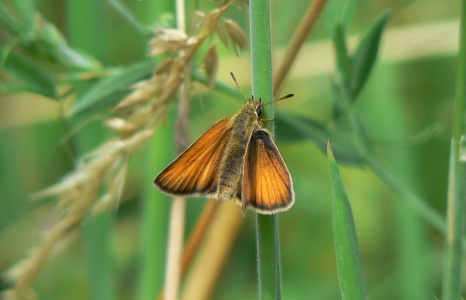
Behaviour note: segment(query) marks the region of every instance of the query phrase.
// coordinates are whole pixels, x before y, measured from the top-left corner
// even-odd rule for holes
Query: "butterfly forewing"
[[[231,132],[231,125],[229,118],[219,121],[186,150],[174,161],[158,175],[153,183],[164,192],[171,195],[182,196],[211,196],[215,198],[215,194],[217,189],[217,175],[220,162]]]
[[[271,214],[287,210],[294,204],[294,194],[291,177],[279,152],[270,135],[264,130],[258,130],[252,135],[246,156],[245,161],[243,180],[243,187],[241,195],[243,210],[248,206],[252,206],[254,210],[264,214]]]

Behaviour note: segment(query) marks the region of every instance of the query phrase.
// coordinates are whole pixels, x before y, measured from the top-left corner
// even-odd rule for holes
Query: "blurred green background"
[[[394,10],[384,33],[378,62],[354,107],[374,144],[377,161],[441,215],[445,214],[457,47],[459,1],[399,1],[361,1],[357,4],[350,32],[350,49],[374,20],[388,9]],[[41,241],[42,234],[57,222],[54,199],[31,201],[30,194],[55,183],[74,168],[74,156],[68,138],[70,129],[62,120],[62,107],[59,102],[31,93],[0,94],[0,270],[3,274]],[[444,237],[401,197],[366,168],[341,165],[341,172],[353,209],[369,297],[373,299],[432,299],[441,295]],[[287,132],[276,127],[279,148],[293,177],[296,199],[295,207],[280,215],[283,293],[284,299],[340,299],[332,231],[331,184],[326,157],[311,141],[286,142]],[[105,1],[50,1],[36,2],[37,10],[61,31],[71,47],[93,56],[106,66],[126,66],[143,58],[146,53],[147,36],[140,33]],[[162,169],[147,170],[146,157],[158,155],[152,151],[131,160],[124,199],[114,214],[113,228],[109,231],[117,299],[136,299],[139,271],[138,250],[143,204],[142,192]],[[284,112],[297,113],[325,122],[331,118],[331,88],[328,80],[334,77],[334,55],[324,17],[321,18],[308,39],[279,94],[295,93],[295,98],[278,103],[276,107]],[[40,299],[87,299],[91,297],[87,254],[81,234],[74,234],[67,242],[60,245],[33,285]],[[254,215],[248,212],[218,280],[212,299],[252,299],[257,298]],[[242,106],[242,99],[236,99],[194,84],[192,95],[190,128],[193,141],[219,119],[233,115]],[[274,63],[278,66],[289,41],[308,3],[276,0],[272,4]],[[250,66],[247,48],[237,57],[232,48],[219,47],[218,80],[233,87],[229,72],[234,72],[244,92],[250,94]],[[76,127],[86,124],[72,139],[82,137],[88,141],[81,154],[93,149],[111,135],[99,119],[86,123],[98,112],[87,114],[72,122]],[[170,24],[174,18],[169,12],[161,11],[151,0],[123,2],[142,24]],[[188,202],[186,228],[189,233],[205,203],[206,199],[193,199]],[[247,10],[232,6],[225,14],[248,31]],[[190,11],[197,6],[204,11],[214,8],[215,3],[188,3]],[[155,146],[170,151],[173,147],[170,137]],[[165,249],[166,240],[160,240],[160,249]],[[9,282],[3,280],[1,289],[8,287]],[[169,117],[166,124],[172,126],[174,119]],[[9,42],[3,38],[4,47]]]

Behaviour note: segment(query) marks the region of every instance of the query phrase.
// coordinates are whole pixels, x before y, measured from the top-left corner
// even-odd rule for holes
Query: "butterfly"
[[[182,153],[155,178],[154,185],[163,192],[172,196],[195,197],[205,197],[220,200],[226,200],[235,199],[242,208],[243,216],[247,208],[251,209],[261,214],[273,214],[287,210],[293,205],[295,198],[291,176],[269,132],[262,127],[262,122],[268,120],[260,118],[265,105],[295,96],[290,94],[267,103],[262,103],[260,99],[246,99],[233,73],[230,73],[236,85],[246,102],[240,110],[234,116],[219,121],[208,130],[196,141]]]

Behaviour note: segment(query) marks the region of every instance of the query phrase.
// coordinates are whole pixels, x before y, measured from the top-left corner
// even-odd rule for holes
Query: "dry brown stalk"
[[[209,200],[206,204],[201,215],[198,219],[194,229],[193,230],[183,252],[182,262],[181,269],[181,277],[184,277],[191,262],[205,236],[206,233],[210,227],[213,219],[216,214],[220,201]],[[161,290],[157,298],[159,300],[164,299],[164,290]]]
[[[187,299],[191,300],[198,299],[208,299],[213,290],[218,279],[219,274],[236,237],[239,228],[242,223],[243,218],[241,212],[233,201],[221,202],[208,230],[204,239],[202,249],[198,254],[189,273],[180,299]]]
[[[209,199],[201,215],[198,220],[194,229],[191,234],[189,239],[186,245],[183,257],[182,264],[182,270],[183,276],[186,272],[193,258],[209,227],[212,221],[219,206],[220,202]]]
[[[177,300],[181,278],[181,259],[183,250],[184,226],[186,205],[185,198],[179,197],[174,197],[171,205],[171,209],[169,225],[169,231],[167,247],[167,260],[165,272],[165,281],[164,286],[165,292],[165,300]],[[189,93],[188,89],[189,83],[189,65],[183,65],[183,72],[184,82],[179,86],[180,94],[178,106],[178,113],[175,136],[175,144],[179,154],[189,145]],[[185,9],[184,0],[176,0],[177,29],[180,33],[184,32],[186,27],[185,22]],[[180,58],[185,56],[185,51],[183,50],[177,52]],[[187,35],[180,34],[183,40],[187,41]]]
[[[311,2],[293,37],[285,55],[283,61],[275,73],[274,80],[274,93],[278,93],[280,86],[281,86],[286,75],[289,71],[296,57],[299,50],[310,33],[327,2],[327,0],[316,0]]]

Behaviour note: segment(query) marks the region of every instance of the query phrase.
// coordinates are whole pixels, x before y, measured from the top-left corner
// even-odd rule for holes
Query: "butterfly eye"
[[[257,107],[256,112],[259,117],[262,113],[262,105],[261,105]]]

